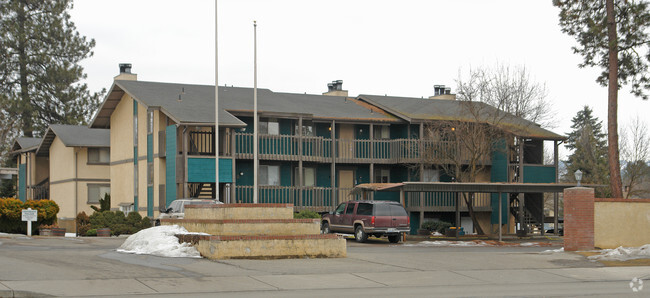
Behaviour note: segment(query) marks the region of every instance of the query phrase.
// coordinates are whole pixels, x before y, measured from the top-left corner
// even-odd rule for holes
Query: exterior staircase
[[[203,257],[211,259],[266,259],[316,257],[346,257],[346,240],[334,234],[320,234],[320,219],[293,219],[293,205],[289,204],[216,204],[214,205],[185,205],[185,219],[161,219],[161,225],[179,225],[193,233],[204,233],[208,235],[193,234],[177,235],[179,241],[193,243]]]

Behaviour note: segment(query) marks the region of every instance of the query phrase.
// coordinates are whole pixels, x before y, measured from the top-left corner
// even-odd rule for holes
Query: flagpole
[[[217,0],[215,0],[215,118],[214,139],[215,169],[215,200],[219,200],[220,196],[219,185],[219,125],[219,120],[218,89],[218,45],[217,18]]]
[[[254,178],[253,199],[253,203],[258,203],[258,188],[259,184],[258,177],[259,166],[258,153],[258,118],[257,95],[257,51],[256,28],[256,21],[254,21],[254,90],[253,98],[254,100],[254,133],[253,137],[254,141],[254,149],[253,147],[254,155]]]

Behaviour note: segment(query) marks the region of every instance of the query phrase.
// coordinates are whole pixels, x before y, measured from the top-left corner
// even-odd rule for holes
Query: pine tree
[[[68,12],[73,6],[71,0],[53,0],[43,1],[21,0],[0,0],[0,92],[4,98],[1,110],[15,119],[20,119],[19,128],[22,135],[29,137],[39,136],[50,123],[71,124],[86,124],[97,107],[104,90],[98,93],[91,93],[86,84],[79,82],[87,77],[78,62],[93,55],[91,50],[95,45],[94,39],[88,40],[77,32]]]
[[[599,67],[603,69],[601,74],[597,79],[598,84],[608,87],[608,120],[607,124],[608,140],[608,166],[610,177],[609,182],[611,194],[615,197],[623,197],[619,157],[618,124],[617,112],[619,84],[623,85],[630,83],[631,93],[644,99],[648,98],[647,90],[650,89],[650,77],[648,71],[650,64],[650,18],[649,3],[642,0],[554,0],[553,4],[561,9],[559,16],[562,32],[575,37],[578,42],[577,46],[572,47],[573,52],[583,56],[583,61],[578,67]]]
[[[575,182],[574,174],[578,169],[583,172],[582,184],[608,184],[607,147],[606,135],[602,130],[602,122],[592,115],[592,110],[586,105],[572,120],[572,127],[573,131],[568,134],[568,138],[565,147],[573,151],[566,162],[567,168],[567,172],[564,178],[565,181]],[[595,189],[598,197],[608,196],[609,192],[601,189]]]

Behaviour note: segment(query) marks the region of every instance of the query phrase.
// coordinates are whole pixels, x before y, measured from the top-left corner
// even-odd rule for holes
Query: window
[[[315,180],[315,168],[307,167],[303,167],[303,181],[304,185],[302,186],[307,186],[312,187],[316,185]],[[300,181],[299,172],[298,173],[299,168],[297,167],[296,166],[294,173],[294,185],[298,186]]]
[[[439,182],[439,170],[433,169],[424,169],[423,178],[423,182]]]
[[[261,119],[259,122],[259,132],[260,134],[279,135],[279,123],[277,119],[270,118],[272,119]]]
[[[349,203],[347,206],[345,214],[353,214],[354,209],[355,205],[354,203]]]
[[[89,184],[87,185],[88,191],[88,199],[87,203],[92,204],[98,204],[100,199],[104,198],[105,194],[109,194],[110,196],[110,185],[98,184]]]
[[[88,164],[108,164],[110,161],[110,149],[108,148],[88,148]]]
[[[357,215],[372,215],[372,210],[373,208],[371,204],[365,203],[359,203],[357,209]]]
[[[390,133],[389,126],[374,126],[374,134],[373,138],[376,139],[389,139],[390,137]]]
[[[280,185],[280,167],[276,165],[259,165],[259,185],[273,185],[277,186]]]
[[[154,183],[154,166],[153,162],[149,162],[148,164],[147,162],[147,182],[148,186],[152,186]]]
[[[390,179],[390,170],[386,169],[376,169],[375,172],[375,178],[374,182],[377,183],[389,183]]]
[[[148,110],[147,113],[147,134],[151,134],[153,133],[154,121],[154,111],[152,110]]]
[[[342,214],[345,209],[346,203],[343,203],[339,205],[336,209],[334,213],[338,215]]]
[[[134,165],[134,197],[137,197],[138,195],[138,180],[139,182],[138,175],[138,165],[136,162]]]
[[[311,121],[303,121],[302,134],[304,136],[314,136],[313,126],[313,122]],[[294,134],[297,135],[299,135],[298,125],[296,122]]]

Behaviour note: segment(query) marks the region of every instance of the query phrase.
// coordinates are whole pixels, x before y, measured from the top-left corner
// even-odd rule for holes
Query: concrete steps
[[[346,257],[346,240],[334,234],[324,235],[320,234],[320,219],[293,219],[293,205],[289,204],[219,204],[217,205],[185,205],[185,219],[161,219],[161,225],[179,225],[194,233],[205,233],[210,235],[199,235],[195,234],[177,235],[179,241],[193,243],[203,257],[211,259],[230,259],[234,258],[261,259],[316,257]]]

